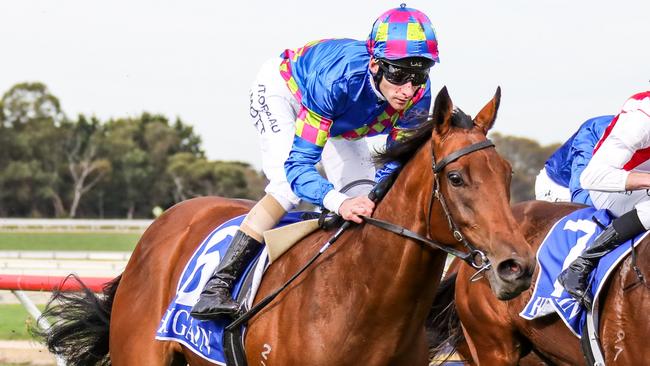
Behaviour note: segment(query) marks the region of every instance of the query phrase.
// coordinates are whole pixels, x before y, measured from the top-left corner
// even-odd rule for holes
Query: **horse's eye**
[[[450,183],[454,186],[459,187],[457,186],[462,186],[464,182],[462,177],[461,174],[456,171],[452,171],[447,174],[448,179]]]

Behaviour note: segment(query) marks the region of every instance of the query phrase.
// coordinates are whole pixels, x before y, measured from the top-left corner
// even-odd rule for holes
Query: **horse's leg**
[[[161,222],[157,219],[141,238],[124,272],[113,302],[110,326],[110,354],[113,366],[147,365],[156,366],[166,366],[173,362],[175,353],[180,351],[180,346],[172,342],[162,342],[155,339],[155,334],[161,318],[169,303],[175,282],[172,263],[180,263],[169,259],[177,249],[184,230],[164,230]],[[167,233],[163,239],[161,233]]]
[[[180,347],[177,343],[157,341],[154,337],[160,318],[158,314],[164,312],[160,308],[164,306],[160,288],[164,281],[147,281],[145,273],[138,279],[128,277],[129,272],[125,272],[122,281],[114,299],[110,330],[110,355],[113,366],[147,365],[156,366],[163,366],[172,365],[176,353],[180,351]],[[148,283],[147,287],[142,285]]]
[[[209,219],[199,205],[201,201],[195,200],[185,202],[172,208],[152,224],[142,236],[126,267],[113,301],[110,325],[110,354],[113,366],[130,366],[134,365],[165,366],[170,365],[180,358],[181,346],[174,342],[159,341],[154,338],[162,317],[173,296],[180,272],[192,251],[192,245],[196,245],[201,241],[198,237],[207,231],[204,227]]]
[[[425,366],[429,364],[429,360],[428,347],[425,329],[423,327],[421,332],[418,333],[411,347],[400,354],[389,360],[388,365],[405,365],[403,366],[420,365]]]
[[[525,305],[528,299],[521,298],[521,305],[514,306],[510,308],[511,313],[510,315],[516,327],[522,335],[529,343],[529,347],[534,347],[536,354],[532,351],[529,357],[524,357],[533,360],[542,358],[549,363],[556,365],[575,365],[584,363],[584,360],[578,338],[573,335],[562,321],[555,315],[551,315],[530,321],[522,318],[518,315],[520,311]],[[520,362],[521,366],[526,363]]]
[[[406,365],[425,365],[425,366],[429,364],[429,357],[428,346],[425,329],[423,327],[422,332],[416,339],[416,343],[413,350],[408,351],[409,359],[405,360],[407,362],[401,364]]]
[[[511,334],[508,329],[489,329],[484,328],[480,330],[470,326],[470,330],[466,330],[463,324],[463,330],[469,351],[471,355],[463,355],[470,365],[501,365],[505,366],[510,365],[518,365],[520,358],[519,352],[515,338]]]
[[[645,279],[645,283],[640,282],[633,268],[630,257],[623,261],[610,280],[605,292],[607,296],[604,302],[600,317],[601,321],[601,344],[607,365],[635,365],[646,364],[650,358],[650,348],[646,343],[650,335],[650,323],[647,318],[650,307],[650,251],[648,243],[641,243],[637,249],[637,265]]]
[[[458,315],[462,323],[463,332],[467,343],[467,347],[459,348],[460,352],[469,349],[470,354],[462,354],[473,365],[517,365],[520,358],[519,342],[514,337],[516,332],[509,320],[507,303],[497,300],[490,292],[486,279],[462,286],[456,285],[456,292],[455,299]],[[468,270],[467,266],[462,266],[459,270],[459,278],[470,278],[463,272]]]
[[[216,226],[228,219],[246,212],[251,206],[251,202],[213,197],[203,197],[182,202],[169,209],[146,230],[135,249],[123,274],[112,304],[109,341],[112,364],[118,366],[144,365],[151,366],[176,365],[185,365],[185,358],[180,344],[173,342],[155,340],[155,335],[162,317],[175,294],[176,287],[183,268],[198,245]]]

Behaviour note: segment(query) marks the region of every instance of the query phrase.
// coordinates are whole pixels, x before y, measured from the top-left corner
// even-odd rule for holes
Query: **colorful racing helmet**
[[[374,58],[392,61],[407,58],[425,58],[432,61],[431,66],[439,61],[438,52],[438,44],[434,29],[428,17],[423,13],[415,9],[407,8],[405,4],[401,4],[399,8],[389,10],[381,15],[374,23],[366,44],[368,51]]]

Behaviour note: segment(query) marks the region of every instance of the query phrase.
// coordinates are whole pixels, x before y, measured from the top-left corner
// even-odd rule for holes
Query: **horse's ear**
[[[495,94],[491,101],[487,103],[474,119],[474,123],[484,131],[485,135],[492,127],[496,119],[499,106],[500,104],[501,90],[498,86]]]
[[[435,128],[438,134],[443,135],[449,130],[452,112],[453,112],[453,104],[449,96],[446,86],[444,86],[440,91],[437,96],[435,100],[432,116]]]

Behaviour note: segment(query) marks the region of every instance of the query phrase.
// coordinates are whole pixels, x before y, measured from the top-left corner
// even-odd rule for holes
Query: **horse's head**
[[[509,163],[499,155],[486,138],[487,132],[494,125],[500,101],[500,87],[490,102],[472,119],[460,110],[455,109],[445,87],[436,97],[432,119],[431,146],[434,170],[434,188],[439,190],[437,204],[442,214],[431,216],[430,225],[449,227],[456,240],[456,249],[465,251],[473,247],[477,250],[469,261],[477,267],[482,267],[482,253],[486,256],[490,264],[485,273],[496,296],[502,300],[511,299],[529,287],[535,264],[534,257],[511,211],[509,191],[512,171]],[[438,229],[435,234],[446,232]]]

